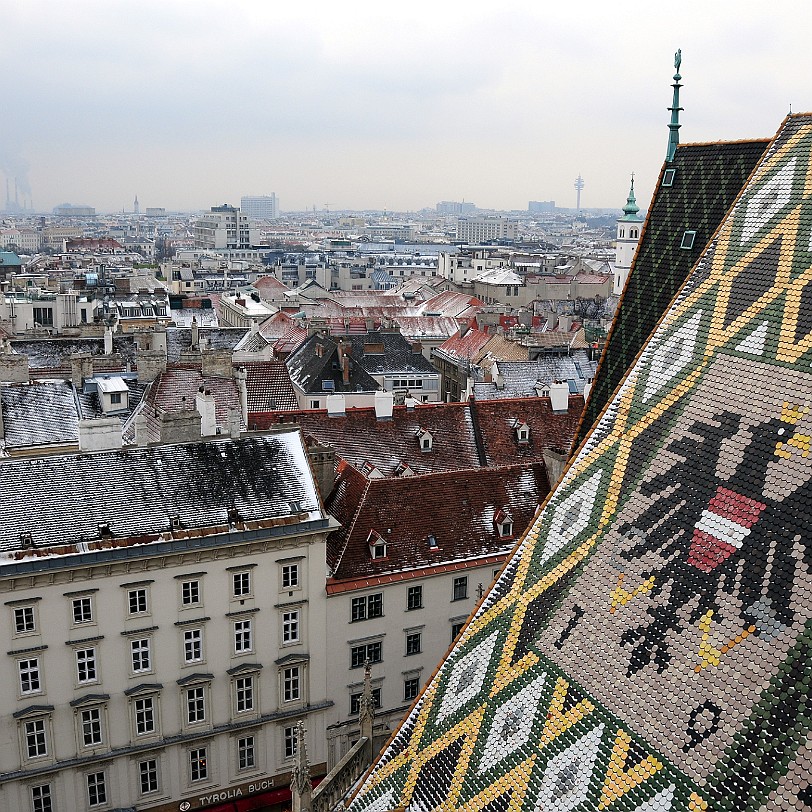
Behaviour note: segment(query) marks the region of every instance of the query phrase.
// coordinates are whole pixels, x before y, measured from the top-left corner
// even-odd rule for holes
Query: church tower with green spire
[[[617,220],[616,245],[616,253],[613,294],[618,295],[622,293],[640,237],[643,220],[639,215],[639,208],[636,202],[634,190],[634,176],[632,172],[631,184],[626,204],[623,208],[623,216]]]

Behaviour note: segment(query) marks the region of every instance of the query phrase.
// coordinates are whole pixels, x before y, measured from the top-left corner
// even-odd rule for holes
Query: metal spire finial
[[[666,162],[671,163],[674,158],[677,146],[679,143],[679,130],[681,126],[679,122],[679,112],[683,109],[679,105],[679,93],[681,76],[679,72],[681,64],[681,49],[678,49],[675,55],[674,63],[675,71],[674,77],[672,106],[668,108],[671,112],[671,120],[669,124],[669,135],[668,148],[666,158]]]

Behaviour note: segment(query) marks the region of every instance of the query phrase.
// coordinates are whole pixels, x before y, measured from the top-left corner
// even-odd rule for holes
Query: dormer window
[[[387,557],[387,544],[383,537],[375,531],[371,530],[368,536],[367,541],[370,553],[370,556],[373,560]]]
[[[517,441],[521,445],[528,445],[530,440],[530,428],[528,424],[523,421],[517,419],[513,421],[513,428],[516,434]]]
[[[427,538],[428,546],[430,550],[438,550],[439,546],[436,536],[434,534],[430,534]]]
[[[416,472],[411,468],[409,464],[404,461],[400,461],[395,470],[395,476],[403,477],[414,476]]]
[[[384,478],[384,474],[373,464],[366,460],[362,464],[360,470],[367,478],[371,479]]]
[[[431,433],[424,428],[420,428],[416,434],[421,452],[427,452],[432,450],[433,442],[433,437]]]
[[[494,515],[494,524],[497,532],[500,538],[509,538],[513,536],[513,520],[510,512],[506,509],[501,509]]]

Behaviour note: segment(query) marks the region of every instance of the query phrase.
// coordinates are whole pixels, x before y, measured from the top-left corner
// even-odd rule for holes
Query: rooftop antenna
[[[584,181],[580,174],[579,174],[574,183],[574,187],[577,193],[577,202],[576,207],[579,215],[581,210],[581,192],[585,186]]]
[[[683,110],[679,105],[679,93],[681,76],[679,72],[681,64],[681,49],[678,49],[675,55],[674,65],[675,69],[673,89],[673,95],[672,106],[668,108],[671,112],[671,120],[668,126],[669,130],[669,137],[668,148],[666,158],[667,163],[673,162],[677,146],[679,143],[679,132],[680,127],[679,118],[679,112]]]

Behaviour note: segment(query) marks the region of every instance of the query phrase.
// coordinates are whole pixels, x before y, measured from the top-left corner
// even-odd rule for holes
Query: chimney
[[[150,349],[157,352],[162,352],[165,357],[167,353],[167,332],[165,327],[161,325],[156,325],[151,335],[150,345]]]
[[[136,415],[135,422],[135,440],[136,446],[141,447],[147,446],[149,442],[147,423],[147,418],[143,411],[141,411]]]
[[[204,390],[202,386],[196,395],[195,402],[196,408],[201,417],[201,436],[208,437],[216,434],[216,406],[214,397],[209,390]]]
[[[393,393],[379,390],[374,393],[374,404],[376,419],[379,421],[388,421],[392,419],[394,400]]]
[[[107,325],[104,331],[104,355],[113,355],[113,331],[111,326]]]
[[[328,417],[343,417],[346,413],[345,396],[342,394],[333,394],[327,396],[326,401]]]
[[[248,425],[248,404],[247,381],[247,372],[246,367],[242,366],[238,368],[235,368],[233,373],[237,386],[239,392],[242,421],[245,425]]]
[[[122,445],[121,422],[118,417],[111,418],[79,419],[79,448],[81,452],[106,451],[120,449]]]
[[[554,381],[549,384],[550,397],[552,409],[554,413],[565,413],[568,411],[569,387],[566,382],[558,381]]]
[[[554,311],[549,311],[546,316],[547,330],[554,330],[558,323],[558,314]]]
[[[229,436],[233,439],[239,439],[241,435],[241,429],[240,410],[233,407],[229,409],[228,418],[228,422]]]
[[[564,332],[568,332],[571,328],[573,320],[572,315],[561,315],[558,320],[558,327],[560,331]]]
[[[192,349],[197,349],[199,346],[199,327],[197,322],[196,317],[193,317],[191,325],[191,345]]]
[[[464,337],[467,333],[469,331],[470,327],[469,323],[465,323],[459,326],[459,336],[460,338]]]
[[[585,403],[588,399],[593,383],[593,378],[588,378],[584,386],[583,395]]]
[[[411,349],[413,354],[422,354],[422,343],[419,341],[415,341],[411,343]]]

